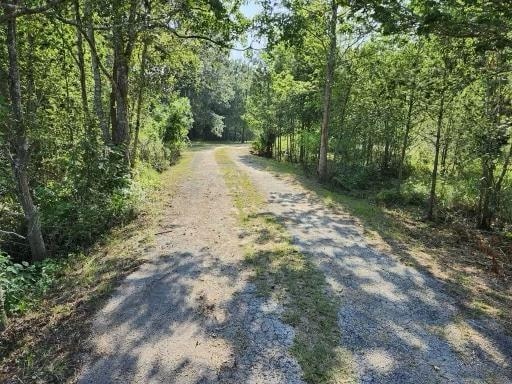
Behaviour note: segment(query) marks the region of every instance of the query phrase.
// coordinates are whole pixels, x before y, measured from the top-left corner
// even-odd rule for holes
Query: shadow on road
[[[285,225],[294,237],[294,243],[310,256],[315,263],[325,274],[333,295],[337,297],[340,303],[339,322],[342,333],[341,346],[350,351],[356,365],[355,369],[362,382],[388,383],[449,382],[463,383],[488,380],[501,383],[512,383],[512,338],[491,319],[483,317],[469,317],[459,294],[455,294],[450,286],[417,263],[407,250],[390,242],[391,254],[378,252],[367,244],[361,230],[350,216],[327,207],[314,192],[310,181],[298,179],[299,189],[284,181],[275,178],[264,186],[268,196],[270,214]],[[263,185],[267,165],[247,154],[240,154],[237,159],[252,171],[256,184]],[[409,266],[401,261],[405,256]]]

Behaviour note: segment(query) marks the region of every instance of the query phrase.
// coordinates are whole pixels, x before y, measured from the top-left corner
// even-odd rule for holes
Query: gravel
[[[261,168],[244,146],[231,150],[233,158],[251,177],[256,186],[265,194],[268,202],[268,211],[284,224],[293,237],[294,242],[315,264],[325,275],[330,287],[330,293],[339,303],[339,324],[342,334],[340,345],[347,353],[348,364],[352,367],[351,377],[339,379],[362,383],[512,383],[512,337],[491,320],[482,318],[472,319],[462,310],[455,297],[442,282],[426,272],[404,264],[394,255],[380,252],[370,246],[363,233],[361,225],[348,214],[337,209],[328,208],[323,202],[292,179],[274,176]]]
[[[155,250],[143,256],[150,260],[137,271],[127,277],[106,305],[95,317],[92,337],[88,342],[92,353],[87,356],[78,383],[123,383],[301,383],[299,366],[290,356],[288,350],[293,341],[293,330],[278,319],[282,309],[277,303],[257,296],[243,261],[243,253],[232,202],[213,155],[213,147],[207,147],[194,153],[191,169],[184,178],[162,219],[160,232],[171,231],[157,235]]]

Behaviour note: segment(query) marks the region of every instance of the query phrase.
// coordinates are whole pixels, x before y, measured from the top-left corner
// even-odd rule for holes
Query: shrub
[[[376,202],[386,205],[403,205],[424,206],[426,202],[428,194],[428,190],[426,186],[417,182],[408,182],[397,188],[386,188],[379,191],[375,196]]]
[[[26,262],[16,263],[11,260],[9,256],[4,253],[0,252],[0,287],[4,293],[4,306],[7,314],[17,314],[22,313],[29,309],[38,297],[46,292],[52,285],[57,275],[62,269],[65,262],[61,260],[47,259],[41,262],[30,264]]]

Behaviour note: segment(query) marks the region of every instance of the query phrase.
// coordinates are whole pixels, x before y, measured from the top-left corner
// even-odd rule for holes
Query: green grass
[[[293,245],[285,227],[270,214],[260,213],[266,202],[256,189],[248,175],[239,168],[230,158],[226,148],[221,148],[215,151],[216,160],[220,166],[227,184],[239,213],[240,224],[250,233],[250,241],[246,247],[246,261],[254,272],[254,278],[259,294],[273,297],[286,305],[283,320],[295,329],[295,337],[291,352],[302,368],[304,381],[311,383],[328,383],[347,382],[351,380],[351,368],[349,354],[339,346],[341,334],[337,322],[337,304],[328,292],[329,288],[322,273],[314,266],[312,262]]]
[[[254,156],[250,159],[258,164],[257,165],[263,169],[274,173],[278,175],[282,174],[289,175],[300,181],[301,185],[313,192],[323,199],[327,206],[334,208],[341,206],[354,216],[360,219],[365,225],[365,229],[370,229],[376,232],[381,236],[387,238],[401,239],[403,235],[402,227],[391,217],[387,215],[383,207],[368,199],[359,198],[342,193],[336,191],[334,187],[320,184],[304,172],[303,168],[298,165],[287,162],[280,162],[276,160]]]

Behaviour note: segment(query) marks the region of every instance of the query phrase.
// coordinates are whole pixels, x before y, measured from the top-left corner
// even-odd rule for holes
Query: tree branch
[[[95,44],[91,40],[85,29],[81,25],[74,21],[62,17],[58,15],[54,15],[55,18],[63,23],[76,27],[77,29],[82,35],[87,42],[91,51],[91,54],[96,58],[98,65],[100,69],[111,83],[115,85],[115,81],[111,74],[105,67],[102,63],[100,58],[97,52]]]
[[[224,48],[231,49],[235,49],[230,45],[225,43],[225,42],[217,40],[207,36],[203,35],[194,34],[190,35],[186,34],[182,34],[180,33],[170,26],[164,23],[160,23],[158,24],[152,24],[147,27],[150,28],[161,28],[166,30],[170,32],[175,36],[181,39],[195,39],[207,41]]]
[[[3,14],[5,15],[0,16],[0,23],[6,21],[11,18],[15,18],[26,15],[31,15],[45,12],[55,7],[60,4],[64,3],[67,0],[49,0],[45,5],[37,7],[31,8],[15,5],[17,4],[5,3],[1,4],[1,6],[9,15]]]
[[[2,234],[11,235],[20,238],[18,239],[22,239],[25,240],[26,238],[26,237],[14,232],[10,231],[6,231],[0,230],[0,234]]]

